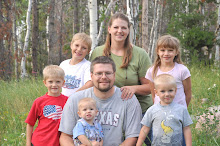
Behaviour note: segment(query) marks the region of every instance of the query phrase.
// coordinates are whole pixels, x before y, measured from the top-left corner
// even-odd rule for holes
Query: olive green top
[[[126,70],[126,68],[120,68],[121,64],[122,66],[123,56],[118,56],[112,53],[111,52],[110,58],[113,59],[116,65],[116,74],[115,85],[119,87],[137,85],[141,85],[141,84],[139,80],[140,77],[145,77],[147,69],[151,66],[151,61],[149,57],[149,56],[145,50],[139,47],[135,46],[133,46],[132,54],[132,58],[130,62],[129,61],[129,65]],[[146,112],[147,109],[153,104],[152,99],[150,95],[137,95],[136,93],[137,98],[139,101],[142,109],[142,113]],[[92,53],[90,57],[90,61],[92,61],[95,57],[104,55],[103,54],[103,52],[104,46],[100,46],[96,48],[95,48]]]

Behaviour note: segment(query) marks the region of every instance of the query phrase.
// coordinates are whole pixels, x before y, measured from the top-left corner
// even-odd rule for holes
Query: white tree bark
[[[151,55],[151,60],[154,61],[154,52],[156,44],[156,43],[158,36],[158,32],[157,34],[158,30],[157,32],[158,28],[158,24],[160,13],[160,6],[158,3],[156,9],[157,9],[156,14],[156,19],[154,27],[153,31],[154,29],[154,35],[152,45],[151,52],[152,50]]]
[[[108,16],[111,10],[112,6],[114,6],[114,4],[119,0],[111,0],[107,7],[106,11],[105,12],[105,16]],[[105,23],[103,20],[100,25],[99,32],[97,38],[97,46],[100,41],[101,37],[101,36],[103,32],[103,28]],[[94,47],[96,47],[95,45]]]
[[[47,51],[49,55],[49,49],[50,51],[49,46],[49,16],[47,16],[46,24],[46,28],[47,40],[46,38],[47,46]]]
[[[90,17],[90,36],[92,40],[92,51],[95,47],[95,45],[96,47],[98,43],[97,39],[98,31],[97,25],[98,21],[97,12],[97,0],[88,0],[89,13]]]
[[[130,37],[131,43],[135,44],[136,40],[136,36],[138,24],[137,20],[138,21],[139,5],[139,1],[137,0],[127,0],[127,13],[129,20],[131,24],[130,29]]]
[[[149,52],[148,47],[148,0],[143,0],[142,3],[142,48],[146,50],[148,52]]]
[[[189,0],[187,0],[187,3],[185,7],[186,9],[186,14],[189,14]]]
[[[27,76],[26,67],[25,69],[26,59],[26,55],[27,57],[26,51],[28,47],[29,43],[29,39],[31,27],[30,22],[31,9],[32,5],[32,0],[29,0],[28,5],[27,16],[26,21],[27,29],[26,31],[25,42],[23,50],[23,56],[21,62],[21,77],[23,78]]]
[[[155,0],[154,7],[154,12],[153,21],[150,34],[149,45],[149,50],[150,48],[149,53],[150,57],[152,61],[153,61],[152,55],[153,57],[154,54],[154,48],[152,47],[153,45],[154,33],[156,26],[155,28],[156,23],[157,11],[158,3],[157,5],[158,1],[159,0]]]
[[[14,61],[15,65],[15,69],[14,67],[15,71],[15,75],[17,80],[19,79],[18,66],[18,49],[17,36],[16,31],[17,33],[16,24],[16,11],[15,13],[16,8],[16,4],[15,0],[13,2],[14,11],[13,12],[13,36],[14,48],[14,52],[15,60]]]
[[[220,57],[219,50],[220,52],[219,48],[220,48],[218,43],[220,40],[220,3],[219,5],[220,0],[217,0],[218,4],[218,18],[216,32],[216,40],[217,44],[216,45],[215,60],[215,66],[216,66],[220,68]]]

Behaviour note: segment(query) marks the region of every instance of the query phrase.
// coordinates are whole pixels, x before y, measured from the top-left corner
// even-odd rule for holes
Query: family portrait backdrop
[[[82,32],[89,34],[92,39],[92,50],[97,46],[105,43],[108,21],[111,15],[117,12],[122,12],[127,15],[131,23],[130,34],[130,38],[132,43],[147,51],[153,63],[155,55],[155,45],[158,38],[165,34],[170,34],[178,38],[181,43],[181,49],[182,59],[184,63],[189,69],[191,73],[192,85],[192,99],[188,108],[190,114],[194,123],[191,127],[192,131],[192,140],[194,146],[203,145],[220,145],[220,115],[220,95],[219,91],[220,83],[219,79],[220,69],[219,55],[220,33],[220,0],[1,0],[0,3],[0,100],[0,145],[25,145],[25,138],[26,126],[25,121],[34,99],[45,94],[47,90],[42,81],[42,71],[45,66],[51,64],[59,65],[62,61],[71,57],[71,53],[70,44],[72,37],[75,33]],[[200,127],[197,125],[200,121]],[[204,115],[202,119],[200,115]]]

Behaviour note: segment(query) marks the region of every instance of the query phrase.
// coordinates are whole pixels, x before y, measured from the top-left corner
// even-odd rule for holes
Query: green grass
[[[11,145],[13,146],[18,145],[25,146],[25,135],[26,127],[25,120],[35,98],[44,95],[47,91],[46,87],[43,84],[42,79],[38,78],[37,80],[31,79],[25,80],[21,80],[18,82],[14,81],[8,82],[0,81],[0,143],[1,146]],[[199,66],[192,66],[190,68],[192,83],[192,89],[193,97],[191,101],[190,105],[188,109],[190,114],[195,117],[205,112],[208,107],[220,104],[220,99],[219,90],[220,84],[219,77],[220,79],[220,74],[219,70],[206,66],[207,67]],[[220,145],[220,138],[216,138],[216,133],[212,132],[216,130],[216,125],[218,121],[209,127],[201,131],[195,129],[196,119],[193,119],[194,123],[191,127],[192,133],[193,146],[207,146]],[[202,104],[201,101],[202,98],[208,98],[208,102]]]

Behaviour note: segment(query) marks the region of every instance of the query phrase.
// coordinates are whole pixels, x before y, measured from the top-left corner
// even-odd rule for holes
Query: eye
[[[128,28],[126,27],[122,27],[122,29],[126,30]]]
[[[94,110],[92,107],[90,110]]]
[[[85,50],[88,49],[84,47],[81,49]]]
[[[83,111],[86,111],[86,109],[83,109]]]
[[[162,93],[165,93],[165,91],[163,90],[159,91]]]
[[[160,49],[161,52],[164,52],[166,50],[164,49]]]

